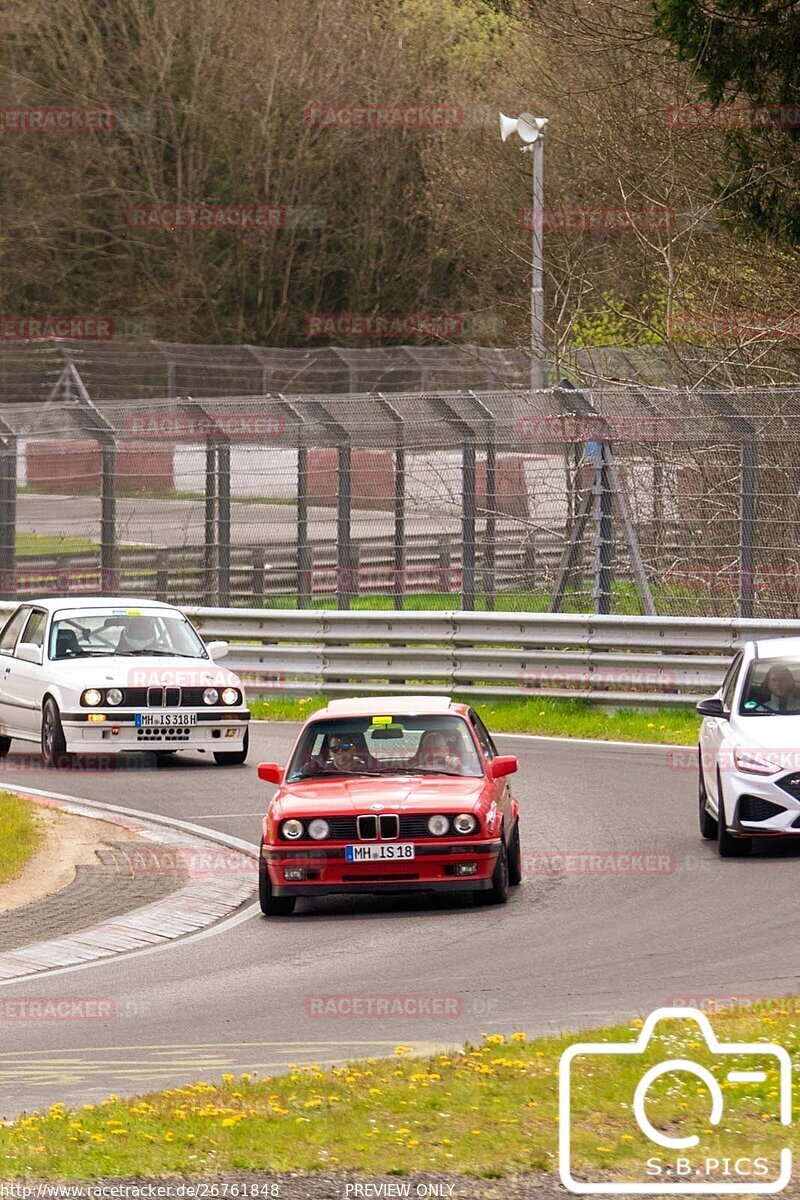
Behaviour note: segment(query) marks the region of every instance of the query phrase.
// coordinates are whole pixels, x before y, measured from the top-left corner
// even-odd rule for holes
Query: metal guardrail
[[[685,703],[718,689],[733,651],[747,638],[800,636],[800,622],[738,619],[416,611],[238,610],[199,607],[186,610],[206,638],[224,638],[232,644],[226,664],[244,676],[251,695],[373,692],[377,693],[456,692],[472,696],[569,696],[609,704],[632,703],[646,705]]]
[[[800,621],[561,614],[482,613],[467,611],[368,611],[184,608],[206,640],[223,639],[231,643],[224,664],[244,677],[249,695],[312,695],[318,691],[334,694],[458,693],[476,697],[522,697],[529,695],[579,698],[606,704],[664,705],[691,702],[718,689],[733,652],[745,639],[800,636]],[[17,606],[1,601],[0,621]]]

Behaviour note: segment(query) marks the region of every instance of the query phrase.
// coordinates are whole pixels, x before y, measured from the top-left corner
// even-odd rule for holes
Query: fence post
[[[596,441],[587,443],[587,449],[590,453],[593,469],[592,495],[593,499],[593,532],[592,537],[594,581],[592,591],[594,611],[597,615],[608,615],[611,611],[611,594],[613,553],[612,496],[603,442]]]
[[[474,438],[467,438],[462,445],[462,573],[461,606],[463,610],[474,610],[476,593],[476,451]]]
[[[169,569],[168,565],[160,565],[156,573],[156,580],[155,587],[156,599],[164,603],[168,602],[169,584]],[[163,563],[168,563],[168,548],[162,548],[159,554],[159,561]]]
[[[113,573],[116,568],[116,474],[117,458],[115,438],[106,435],[100,440],[101,461],[101,571],[104,575]]]
[[[12,597],[16,595],[15,577],[16,555],[16,505],[17,447],[15,438],[9,435],[0,445],[0,594]]]
[[[230,498],[231,476],[231,465],[230,442],[219,442],[217,449],[218,475],[218,535],[219,605],[226,608],[230,601],[231,533],[231,509]]]
[[[204,526],[204,590],[210,604],[219,603],[217,564],[217,524],[216,519],[217,497],[217,449],[209,431],[206,436],[205,493]]]
[[[266,567],[264,547],[255,547],[252,551],[251,602],[253,608],[263,608],[265,601],[265,573]]]
[[[337,601],[337,609],[346,610],[350,608],[350,589],[348,585],[352,569],[352,562],[350,538],[351,504],[351,447],[348,440],[339,443],[338,453],[337,539],[337,579],[336,583]]]
[[[308,451],[305,445],[298,447],[297,494],[297,514],[296,518],[297,530],[297,605],[300,610],[310,607],[312,592],[312,562],[308,538]]]
[[[744,434],[742,438],[740,453],[741,496],[740,501],[740,566],[738,611],[741,618],[752,618],[754,614],[755,584],[755,534],[756,512],[756,457],[755,440],[752,435]]]

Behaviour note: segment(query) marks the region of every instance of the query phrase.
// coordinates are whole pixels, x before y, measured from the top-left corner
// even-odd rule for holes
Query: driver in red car
[[[365,770],[367,766],[368,753],[363,735],[343,736],[334,734],[326,738],[318,754],[311,757],[308,762],[305,773],[355,774]]]

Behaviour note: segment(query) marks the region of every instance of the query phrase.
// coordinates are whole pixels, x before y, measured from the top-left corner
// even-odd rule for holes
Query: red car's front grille
[[[432,841],[438,840],[428,829],[429,814],[398,814],[384,813],[378,817],[372,814],[365,814],[358,817],[340,816],[329,816],[319,813],[328,823],[330,827],[329,840],[355,842],[361,840],[365,841],[388,840],[413,840],[428,839]],[[451,829],[449,836],[459,836]],[[474,832],[470,835],[460,835],[476,837]]]

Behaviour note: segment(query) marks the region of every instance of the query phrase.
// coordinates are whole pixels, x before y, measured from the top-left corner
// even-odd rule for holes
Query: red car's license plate
[[[346,845],[346,862],[391,861],[415,859],[415,849],[413,843],[393,843],[391,844]]]

